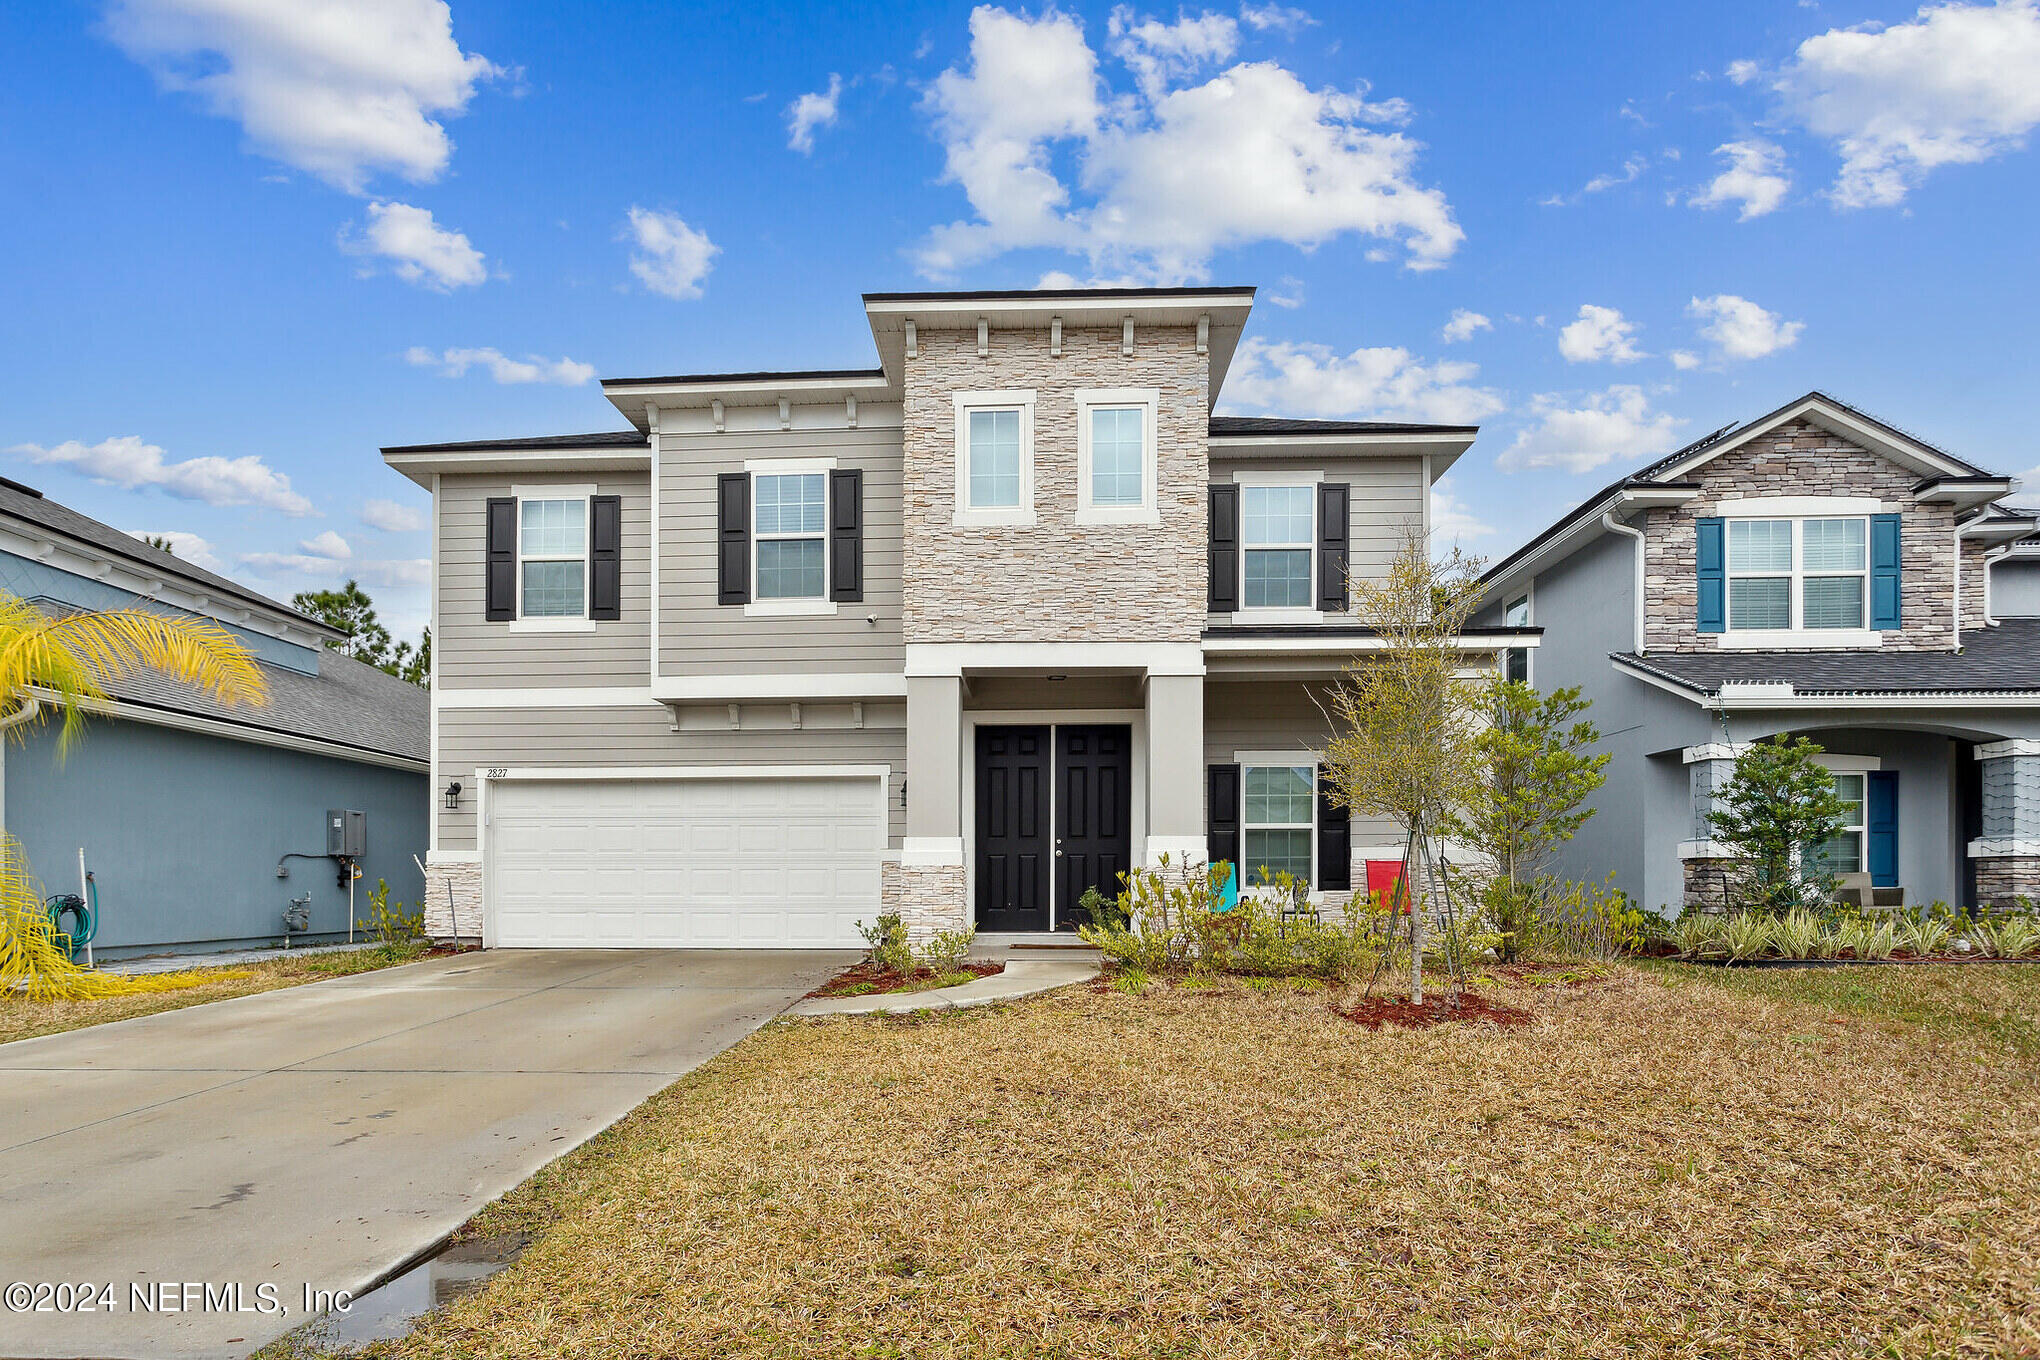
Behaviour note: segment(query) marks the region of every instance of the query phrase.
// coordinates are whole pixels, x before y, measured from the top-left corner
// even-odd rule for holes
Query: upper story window
[[[529,619],[580,619],[587,615],[587,498],[578,496],[570,498],[523,499],[519,501],[518,559],[519,617]]]
[[[1034,522],[1034,392],[1027,390],[960,392],[955,395],[956,445],[956,523],[988,525],[1030,524]]]
[[[1315,540],[1314,485],[1246,485],[1241,487],[1242,607],[1247,609],[1268,608],[1310,608],[1313,604],[1313,557]]]
[[[1503,660],[1505,680],[1526,684],[1530,682],[1530,650],[1526,648],[1505,649]],[[1531,626],[1531,597],[1527,592],[1506,603],[1504,617],[1504,625],[1511,628],[1522,628]]]
[[[787,474],[758,474],[754,479],[755,531],[755,598],[759,601],[786,600],[823,600],[826,595],[826,477],[822,471]]]
[[[1766,630],[1864,630],[1869,596],[1869,521],[1865,517],[1790,519],[1731,519],[1726,523],[1728,627],[1731,631]]]
[[[1077,391],[1079,500],[1077,522],[1081,524],[1158,524],[1157,475],[1157,413],[1160,395],[1153,389],[1101,389]]]

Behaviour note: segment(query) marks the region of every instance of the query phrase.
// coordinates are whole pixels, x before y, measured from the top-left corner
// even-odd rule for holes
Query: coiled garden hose
[[[88,877],[86,887],[90,896],[89,900],[74,894],[60,894],[47,899],[45,906],[57,942],[74,962],[82,955],[96,936],[98,920],[96,898],[96,884]],[[66,929],[66,917],[72,922],[70,928]]]

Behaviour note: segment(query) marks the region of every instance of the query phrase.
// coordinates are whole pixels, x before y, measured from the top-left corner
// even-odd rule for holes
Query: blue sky
[[[405,633],[425,620],[423,495],[379,463],[381,444],[616,427],[593,376],[870,364],[860,290],[1084,281],[1254,283],[1263,291],[1224,401],[1233,411],[1479,422],[1484,432],[1444,486],[1443,519],[1471,552],[1496,557],[1626,467],[1818,386],[1990,468],[2040,477],[2025,402],[2040,385],[2035,125],[2040,123],[2040,4],[1791,3],[998,8],[927,4],[827,7],[487,4],[473,0],[124,0],[8,7],[0,17],[0,263],[7,365],[0,379],[0,471],[125,529],[179,535],[187,554],[276,594],[359,575]]]

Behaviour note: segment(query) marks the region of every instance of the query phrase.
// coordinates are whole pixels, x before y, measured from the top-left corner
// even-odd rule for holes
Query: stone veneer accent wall
[[[1979,858],[1975,860],[1978,897],[1982,905],[2002,909],[2017,905],[2016,899],[2024,897],[2031,904],[2040,904],[2040,855]]]
[[[482,872],[480,863],[429,864],[425,871],[424,927],[426,935],[435,942],[457,938],[477,943],[482,939]],[[452,900],[449,904],[449,886]]]
[[[1106,641],[1189,642],[1200,638],[1205,599],[1208,450],[1208,358],[1196,353],[1193,328],[1136,328],[1133,355],[1123,357],[1118,324],[1107,331],[1064,328],[1062,356],[1051,357],[1049,330],[992,330],[986,358],[977,356],[975,331],[923,331],[918,358],[905,360],[905,422],[903,616],[906,642]],[[1159,526],[1077,525],[1077,389],[1157,388]],[[1030,389],[1035,392],[1035,523],[1030,526],[955,526],[956,391]]]
[[[1975,541],[1965,541],[1962,546],[1961,575],[1962,627],[1966,635],[1968,630],[1987,627],[1985,616],[1987,601],[1987,566],[1985,557],[1990,545]]]
[[[966,872],[964,865],[910,866],[890,860],[881,865],[881,909],[899,913],[913,940],[924,941],[939,931],[964,929],[967,923]]]
[[[1647,644],[1652,650],[1715,650],[1714,638],[1697,631],[1696,520],[1712,515],[1723,498],[1774,496],[1877,496],[1901,512],[1902,630],[1885,635],[1883,647],[1896,650],[1946,650],[1953,645],[1954,516],[1952,506],[1912,503],[1916,475],[1815,425],[1796,421],[1703,465],[1692,477],[1704,490],[1688,506],[1649,510],[1646,525]]]

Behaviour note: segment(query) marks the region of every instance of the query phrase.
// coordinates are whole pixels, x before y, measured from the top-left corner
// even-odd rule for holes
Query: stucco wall
[[[426,851],[427,776],[119,720],[93,720],[63,762],[55,758],[55,728],[45,725],[5,752],[5,819],[49,893],[78,891],[76,857],[82,844],[98,888],[102,918],[96,949],[267,943],[278,940],[287,901],[309,891],[314,935],[346,938],[348,902],[332,861],[293,859],[286,879],[276,878],[277,859],[287,851],[324,853],[326,809],[355,808],[367,812],[368,851],[355,890],[358,916],[378,878],[388,879],[392,901],[418,906],[424,885],[411,856]]]
[[[1196,641],[1203,623],[1208,455],[1208,358],[1196,352],[1193,328],[1137,328],[1133,355],[1124,357],[1117,325],[1108,331],[1065,328],[1061,357],[1051,355],[1048,330],[991,330],[987,357],[978,357],[975,331],[923,331],[919,357],[906,360],[903,597],[904,636],[907,643],[957,641]],[[1078,388],[1157,388],[1159,525],[1078,525]],[[955,392],[1030,389],[1034,394],[1035,524],[1018,526],[957,526]]]

